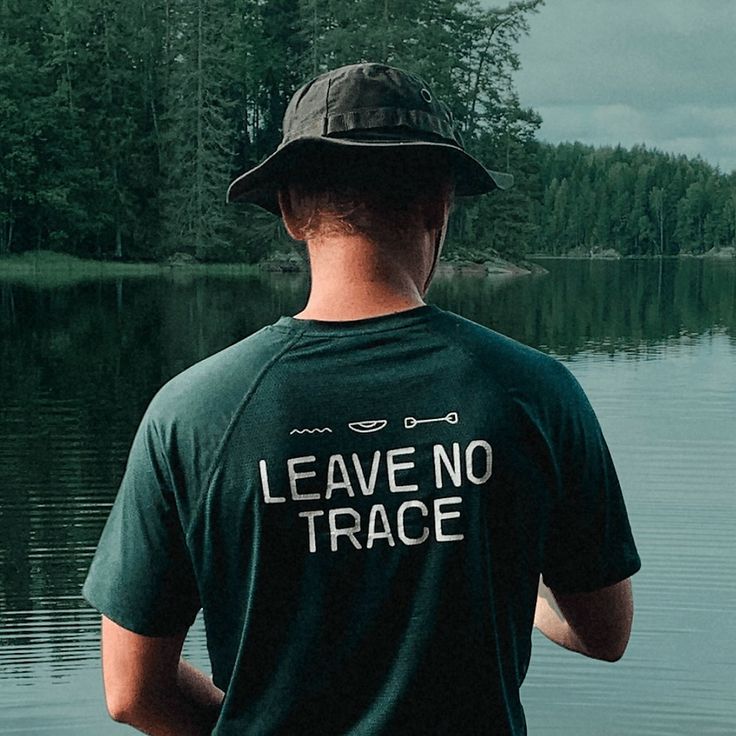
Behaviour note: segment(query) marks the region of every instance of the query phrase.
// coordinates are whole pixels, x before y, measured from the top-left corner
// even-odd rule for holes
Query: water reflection
[[[736,262],[666,259],[661,262],[647,260],[605,261],[543,261],[550,274],[525,278],[475,279],[476,283],[469,287],[470,279],[450,279],[433,284],[431,295],[436,301],[474,320],[490,326],[526,343],[565,356],[571,356],[584,349],[611,353],[622,350],[646,353],[648,348],[684,334],[698,335],[719,327],[732,337],[736,332]]]
[[[726,621],[736,598],[733,540],[736,389],[736,263],[673,261],[545,262],[549,275],[513,279],[443,278],[433,284],[430,301],[567,359],[584,384],[603,422],[626,488],[645,563],[635,642],[624,667],[600,672],[584,660],[571,661],[537,640],[525,697],[531,721],[542,733],[723,733],[736,731],[735,699],[713,683],[729,681],[736,654],[714,636],[730,637],[729,630],[710,620]],[[303,275],[262,277],[183,277],[76,283],[52,288],[0,281],[0,681],[0,714],[4,732],[118,733],[104,715],[99,687],[97,615],[83,604],[79,591],[103,523],[112,502],[135,428],[149,399],[163,382],[189,365],[302,306],[309,285]],[[629,726],[622,730],[605,725],[622,699],[630,700]],[[185,646],[195,662],[206,662],[200,622]],[[571,696],[600,710],[589,724],[569,707]],[[661,655],[670,640],[677,639],[688,660]],[[37,704],[32,714],[23,704]]]
[[[594,403],[616,461],[642,560],[642,571],[634,577],[636,605],[634,633],[625,658],[615,666],[567,656],[543,640],[536,642],[530,674],[522,690],[528,707],[531,734],[663,734],[683,736],[736,733],[736,692],[733,687],[733,673],[736,666],[736,641],[731,632],[730,618],[736,599],[736,541],[732,532],[736,523],[736,344],[721,331],[677,338],[650,350],[645,360],[635,353],[621,353],[612,358],[590,350],[576,354],[570,365]]]

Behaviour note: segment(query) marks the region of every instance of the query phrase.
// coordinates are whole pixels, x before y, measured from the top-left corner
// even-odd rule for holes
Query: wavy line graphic
[[[289,434],[305,434],[322,433],[327,432],[331,433],[332,429],[328,427],[323,428],[316,428],[292,429]]]

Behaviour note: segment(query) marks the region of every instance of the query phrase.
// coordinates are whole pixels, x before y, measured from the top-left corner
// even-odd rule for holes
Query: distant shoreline
[[[263,273],[308,273],[308,262],[296,255],[277,254],[256,264],[199,262],[185,254],[177,254],[161,262],[97,260],[81,258],[68,254],[50,251],[28,251],[21,254],[13,254],[0,257],[0,280],[59,283],[64,283],[94,279],[161,276],[206,273],[210,275],[249,275]],[[441,260],[437,267],[437,276],[445,276],[455,274],[478,276],[526,275],[532,273],[545,273],[544,267],[525,261],[514,262],[499,256],[490,255],[481,263],[468,260]]]
[[[65,285],[89,280],[160,276],[184,277],[199,274],[232,276],[274,273],[307,273],[308,263],[296,256],[276,256],[256,264],[199,262],[180,253],[161,262],[99,260],[80,258],[67,254],[50,251],[29,251],[22,254],[13,254],[0,257],[0,281],[11,281],[30,284]],[[480,277],[503,277],[547,273],[546,269],[537,261],[568,260],[634,260],[683,259],[691,258],[726,261],[736,259],[736,247],[727,247],[709,251],[703,254],[684,254],[657,256],[624,256],[610,251],[588,254],[574,253],[557,255],[545,254],[528,254],[524,260],[512,261],[499,256],[490,256],[482,262],[466,260],[440,260],[435,274],[440,278],[455,275],[464,275]]]
[[[736,246],[727,246],[720,248],[715,248],[700,254],[685,253],[656,255],[623,255],[615,251],[609,250],[601,252],[586,253],[572,253],[555,255],[542,253],[530,253],[525,258],[537,260],[639,260],[680,259],[708,259],[727,260],[736,259]]]
[[[49,251],[28,251],[21,254],[13,254],[0,257],[0,281],[12,281],[31,284],[40,283],[51,286],[70,284],[89,280],[160,276],[205,273],[209,275],[242,275],[255,274],[260,271],[258,265],[239,263],[202,263],[194,261],[172,259],[160,262],[99,260],[79,258],[68,254]]]

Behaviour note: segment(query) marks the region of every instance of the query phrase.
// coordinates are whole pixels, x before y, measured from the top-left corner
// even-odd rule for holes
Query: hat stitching
[[[285,131],[284,139],[280,147],[291,141],[311,134],[316,136],[359,129],[394,127],[403,125],[439,135],[457,143],[457,137],[455,127],[445,119],[425,110],[392,108],[393,107],[383,107],[379,108],[364,108],[332,114],[327,113],[314,115],[300,121],[300,125]]]
[[[323,123],[323,127],[322,134],[325,135],[328,133],[329,104],[329,97],[330,89],[332,82],[331,76],[328,80],[327,87],[325,95],[325,111]]]

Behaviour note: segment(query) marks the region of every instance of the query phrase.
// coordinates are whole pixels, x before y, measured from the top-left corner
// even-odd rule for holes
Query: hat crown
[[[297,90],[288,105],[284,116],[282,146],[300,138],[344,135],[352,131],[369,131],[373,129],[398,129],[408,137],[420,140],[428,134],[439,137],[462,148],[462,141],[455,127],[452,114],[447,105],[439,101],[420,77],[400,69],[377,63],[361,63],[344,66],[315,77]]]
[[[288,180],[290,171],[304,161],[303,154],[311,148],[338,149],[395,151],[417,149],[426,151],[441,150],[449,154],[458,196],[476,195],[512,186],[512,175],[487,169],[466,151],[449,107],[435,97],[424,80],[412,73],[380,63],[360,63],[340,67],[317,76],[298,89],[289,102],[284,115],[282,142],[270,156],[235,179],[227,189],[226,201],[244,200],[252,202],[275,214],[281,214],[276,191]]]

